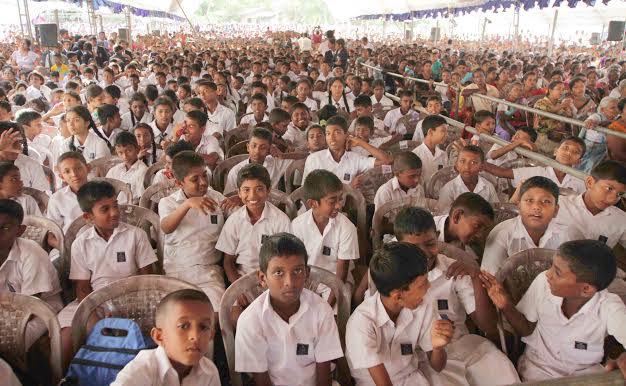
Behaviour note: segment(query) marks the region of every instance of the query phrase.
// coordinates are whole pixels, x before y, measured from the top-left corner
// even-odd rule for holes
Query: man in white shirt
[[[448,165],[448,158],[446,152],[439,148],[439,145],[444,142],[447,137],[448,126],[444,118],[437,115],[432,115],[425,118],[422,126],[422,130],[425,137],[424,142],[414,149],[412,152],[418,155],[422,163],[422,186],[427,187],[433,175],[439,170]]]
[[[407,133],[411,124],[417,122],[419,119],[419,113],[418,113],[412,109],[414,99],[413,98],[413,93],[409,91],[403,91],[401,94],[400,107],[389,111],[385,116],[384,121],[385,131],[392,134],[394,133],[403,134],[403,135]]]

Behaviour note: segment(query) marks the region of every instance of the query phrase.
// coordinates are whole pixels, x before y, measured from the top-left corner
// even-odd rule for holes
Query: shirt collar
[[[308,302],[307,302],[305,297],[305,293],[308,289],[303,289],[300,295],[300,306],[297,312],[289,318],[288,324],[292,325],[296,323],[309,308]],[[270,297],[270,292],[268,288],[261,296],[264,296],[262,309],[261,313],[264,318],[271,314],[272,315],[282,320],[275,310],[273,308],[271,304]]]
[[[534,242],[529,234],[522,221],[521,215],[515,218],[515,230],[513,234],[513,239],[526,239],[534,244]],[[552,238],[555,233],[559,233],[555,229],[555,220],[549,222],[549,224],[546,230],[540,239],[539,244],[535,247],[541,248],[546,242]]]
[[[257,224],[266,219],[270,216],[268,212],[271,210],[268,202],[266,201],[264,205],[264,208],[260,218],[258,220],[255,224]],[[243,212],[244,217],[251,225],[252,223],[249,214],[247,210],[247,208],[244,204],[241,209]]]
[[[431,283],[435,280],[444,275],[447,270],[448,266],[448,265],[444,258],[446,256],[439,254],[438,254],[435,261],[435,266],[428,273],[428,279]]]
[[[375,300],[376,326],[380,328],[389,322],[392,322],[383,304],[380,296],[380,292],[377,291],[375,295],[374,294]]]
[[[478,193],[486,189],[486,186],[484,182],[483,177],[479,176],[478,181],[473,191],[473,193]],[[455,177],[455,182],[459,187],[463,187],[464,189],[469,191],[469,189],[465,183],[464,182],[460,174]]]
[[[95,225],[93,225],[86,231],[86,239],[100,239],[104,240],[98,233],[96,230]],[[128,229],[125,223],[121,222],[119,224],[114,230],[111,236],[107,242],[106,240],[107,243],[111,241],[117,234],[125,232]]]
[[[158,346],[155,352],[155,355],[160,383],[164,382],[167,375],[170,371],[175,371],[169,359],[165,350],[162,346]],[[202,357],[197,366],[194,365],[188,376],[194,375],[199,376],[198,372],[201,372],[207,375],[211,374],[211,370]],[[177,373],[175,377],[178,377]]]

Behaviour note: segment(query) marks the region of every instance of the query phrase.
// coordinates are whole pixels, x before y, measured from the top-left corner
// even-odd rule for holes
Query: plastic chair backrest
[[[251,132],[250,128],[246,127],[239,127],[232,130],[228,131],[224,134],[224,146],[227,153],[230,147],[241,141],[248,140]]]
[[[252,272],[240,278],[228,287],[225,292],[220,303],[219,318],[220,326],[230,374],[230,378],[232,386],[241,386],[242,382],[240,374],[235,371],[235,336],[233,327],[230,318],[232,306],[236,303],[238,296],[244,293],[250,294],[254,298],[258,297],[264,290],[259,284],[257,272]],[[350,314],[350,291],[333,273],[314,266],[310,266],[310,275],[304,287],[315,292],[319,284],[323,284],[330,288],[337,300],[337,325],[342,346],[345,350],[345,329],[348,318]]]
[[[367,204],[373,204],[375,195],[380,187],[394,177],[391,165],[381,165],[368,170],[363,173],[362,182],[358,189],[363,195]]]
[[[154,184],[148,187],[144,192],[141,197],[139,204],[140,207],[148,209],[158,214],[158,206],[159,200],[170,195],[179,189],[174,180],[169,180],[165,183],[160,183]]]
[[[148,168],[144,176],[144,182],[143,180],[144,188],[147,189],[151,186],[154,177],[158,171],[163,169],[165,166],[165,161],[157,161],[157,162],[150,166]]]
[[[453,166],[449,166],[441,169],[434,173],[426,187],[426,196],[433,199],[439,199],[439,192],[444,185],[448,182],[454,179],[458,174],[458,173]]]
[[[46,213],[47,207],[49,200],[49,196],[45,192],[29,187],[23,187],[22,193],[31,196],[36,202],[39,208],[42,213]]]
[[[57,384],[62,377],[61,350],[60,327],[56,314],[46,302],[36,297],[10,292],[0,292],[0,356],[6,360],[13,366],[25,372],[33,371],[37,369],[27,369],[27,363],[25,341],[25,335],[26,325],[32,316],[37,317],[46,325],[50,339],[50,365],[53,375],[52,384]]]
[[[532,282],[538,274],[550,268],[556,250],[541,248],[535,248],[519,252],[507,258],[502,266],[498,271],[495,276],[508,290],[512,300],[513,304],[517,304]]]
[[[149,238],[156,244],[156,253],[158,260],[158,271],[162,272],[163,255],[164,239],[164,235],[160,227],[160,219],[158,215],[152,211],[148,209],[132,205],[120,205],[120,221],[140,228],[144,230]],[[68,228],[65,234],[65,251],[62,266],[69,268],[71,263],[71,248],[72,244],[83,227],[91,225],[81,216],[74,220]],[[157,238],[153,241],[153,235]]]
[[[64,266],[64,261],[63,257],[65,253],[65,247],[64,234],[60,226],[53,221],[47,218],[38,216],[29,216],[24,217],[22,224],[27,227],[26,231],[21,237],[36,241],[39,245],[43,247],[47,245],[47,234],[50,233],[54,235],[58,242],[59,257],[58,261],[53,261],[60,279],[62,285],[65,289],[64,283],[67,283],[67,276],[69,273],[69,267]]]
[[[494,226],[506,220],[517,217],[519,213],[518,205],[511,203],[493,203],[492,201],[491,205],[494,211],[495,216],[494,221]]]
[[[238,142],[230,147],[229,148],[227,152],[226,157],[229,158],[235,156],[235,155],[248,154],[247,147],[249,140],[246,140]]]
[[[112,178],[101,177],[97,177],[92,179],[92,181],[105,181],[110,183],[115,189],[117,197],[120,193],[124,193],[124,195],[129,202],[132,203],[133,197],[131,189],[129,184],[120,180]]]
[[[395,155],[401,152],[410,151],[414,150],[417,147],[422,143],[418,141],[408,140],[403,140],[398,143],[388,147],[386,150],[389,154]]]
[[[233,167],[239,163],[249,158],[248,154],[242,154],[231,157],[217,164],[212,176],[212,186],[217,192],[223,193],[226,179],[230,170]]]
[[[163,297],[172,292],[184,289],[193,289],[200,290],[198,287],[181,280],[161,275],[139,275],[118,280],[86,296],[80,303],[74,315],[72,322],[73,353],[76,353],[85,342],[88,334],[86,327],[89,318],[96,309],[102,308],[107,316],[130,319],[134,320],[139,326],[144,334],[148,334],[154,325],[155,309]]]
[[[296,188],[302,185],[304,181],[302,179],[306,159],[302,159],[298,160],[294,160],[287,168],[284,174],[285,188],[287,194],[291,194]],[[296,180],[296,171],[300,172],[299,173],[299,181]]]
[[[44,173],[45,174],[48,181],[49,181],[51,192],[55,192],[56,190],[56,176],[52,169],[46,166],[42,166]]]
[[[110,169],[118,164],[123,162],[121,158],[111,155],[112,156],[107,156],[95,159],[89,163],[92,171],[99,177],[105,177],[107,173]]]

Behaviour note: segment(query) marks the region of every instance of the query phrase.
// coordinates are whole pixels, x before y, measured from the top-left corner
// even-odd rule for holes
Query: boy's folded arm
[[[175,231],[180,224],[181,221],[183,220],[189,209],[189,207],[185,202],[169,214],[161,219],[161,228],[164,234],[169,234]]]
[[[77,299],[79,301],[81,301],[88,295],[93,291],[90,280],[73,280],[75,287]]]
[[[532,334],[535,328],[537,323],[528,321],[524,315],[511,303],[506,307],[502,311],[504,315],[510,323],[517,334],[523,337],[528,336]]]
[[[447,362],[447,354],[444,348],[437,348],[436,350],[434,347],[432,351],[427,352],[428,359],[431,366],[435,371],[439,372],[443,370]]]
[[[369,373],[376,386],[393,386],[389,375],[385,367],[384,362],[377,365],[367,369]]]

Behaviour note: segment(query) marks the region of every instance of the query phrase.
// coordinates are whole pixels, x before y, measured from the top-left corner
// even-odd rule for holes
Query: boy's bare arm
[[[86,296],[90,294],[93,290],[90,283],[90,280],[73,280],[75,287],[77,299],[79,302],[83,300]]]
[[[148,275],[153,274],[155,273],[153,264],[150,264],[144,267],[140,268],[139,267],[138,274],[141,275]]]
[[[252,373],[253,377],[255,386],[272,386],[272,383],[268,372],[264,372],[262,373]]]
[[[393,386],[389,375],[383,363],[382,363],[368,369],[370,375],[376,386]]]
[[[325,361],[327,362],[316,363],[316,386],[331,386],[332,384],[331,370],[330,361]]]
[[[497,177],[512,179],[514,178],[514,174],[512,169],[508,168],[503,168],[485,161],[483,164],[483,168],[486,172],[491,174]]]
[[[224,253],[224,270],[230,283],[234,283],[240,276],[236,268],[236,257],[233,255],[228,254]]]

